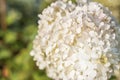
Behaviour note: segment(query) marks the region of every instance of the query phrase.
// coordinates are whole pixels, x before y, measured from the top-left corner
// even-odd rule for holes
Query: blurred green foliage
[[[37,15],[43,10],[43,8],[47,6],[50,2],[49,1],[46,6],[46,3],[47,2],[40,0],[6,0],[7,11],[6,20],[7,28],[6,30],[2,30],[0,27],[0,80],[51,80],[46,75],[44,70],[42,71],[39,70],[32,58],[29,54],[31,49],[32,49],[32,42],[34,38],[37,33],[37,23],[38,19]]]
[[[38,19],[37,15],[42,12],[42,10],[50,4],[53,0],[6,0],[7,11],[6,20],[7,28],[6,30],[2,30],[0,27],[0,80],[51,80],[46,75],[44,70],[39,70],[32,58],[29,54],[31,49],[32,49],[32,42],[34,38],[37,33],[37,23]],[[111,8],[111,10],[115,9],[116,10],[114,14],[114,16],[118,17],[120,12],[119,8],[120,6],[116,1],[116,4],[111,3],[106,3],[106,0],[95,0],[96,1],[98,1]],[[115,80],[115,77],[114,77],[110,79],[113,80]],[[107,1],[111,1],[109,0],[107,0]],[[113,4],[113,8],[112,5],[112,4]]]

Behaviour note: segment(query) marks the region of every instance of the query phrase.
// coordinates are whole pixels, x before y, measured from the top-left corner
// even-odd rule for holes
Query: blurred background
[[[32,58],[29,54],[31,49],[32,49],[32,42],[34,38],[37,33],[37,28],[38,14],[40,14],[44,8],[45,8],[54,0],[0,0],[0,80],[51,80],[46,75],[44,70],[40,70],[36,67],[35,63]],[[120,23],[120,0],[94,0],[98,2],[99,2],[108,7],[112,11],[114,16],[117,20],[118,23]],[[114,76],[109,80],[117,80],[115,76]]]

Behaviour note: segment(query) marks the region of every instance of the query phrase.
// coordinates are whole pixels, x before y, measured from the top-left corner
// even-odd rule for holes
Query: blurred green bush
[[[29,53],[32,48],[32,42],[34,38],[37,33],[37,23],[38,19],[37,15],[54,0],[6,0],[6,5],[7,9],[6,18],[7,29],[5,30],[4,31],[1,27],[0,30],[0,80],[51,80],[46,75],[44,70],[42,71],[37,68],[32,58],[29,54]],[[105,5],[109,7],[113,12],[114,16],[118,19],[120,19],[120,7],[119,0],[94,0],[100,2]],[[114,76],[111,80],[115,80]]]
[[[29,54],[31,49],[32,49],[32,42],[34,38],[37,33],[37,23],[38,19],[37,15],[42,11],[44,7],[46,7],[49,3],[46,4],[45,1],[39,0],[6,0],[6,4],[5,5],[7,8],[6,19],[7,29],[5,30],[4,31],[1,27],[0,30],[0,80],[51,80],[46,76],[45,71],[41,71],[36,67],[35,63],[32,58]],[[42,4],[44,3],[45,5]]]

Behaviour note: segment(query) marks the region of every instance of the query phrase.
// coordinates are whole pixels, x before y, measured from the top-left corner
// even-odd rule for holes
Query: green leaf
[[[7,31],[4,36],[4,39],[5,43],[9,44],[10,43],[14,43],[16,41],[17,37],[17,36],[16,32],[11,31]]]
[[[11,53],[10,50],[6,49],[2,49],[1,51],[0,49],[0,59],[5,59],[11,57]]]
[[[17,21],[18,20],[20,20],[22,16],[22,14],[16,10],[14,9],[13,9],[9,11],[7,17],[7,19],[6,20],[8,25],[10,25]]]
[[[37,26],[36,26],[32,24],[33,25],[28,25],[24,28],[23,32],[22,36],[23,34],[23,38],[26,42],[28,40],[32,40],[35,36],[37,32]]]

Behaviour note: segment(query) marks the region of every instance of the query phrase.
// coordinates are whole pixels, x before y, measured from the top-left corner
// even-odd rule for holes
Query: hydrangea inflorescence
[[[58,80],[108,80],[114,72],[114,70],[119,69],[120,55],[120,29],[113,18],[112,19],[111,13],[109,10],[102,5],[96,2],[92,2],[87,0],[76,0],[76,4],[69,0],[57,0],[57,1],[51,4],[50,6],[43,10],[42,14],[39,15],[40,19],[38,22],[39,24],[38,29],[38,33],[33,43],[33,49],[30,54],[33,56],[39,69],[46,69],[47,75],[53,79]]]

